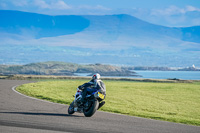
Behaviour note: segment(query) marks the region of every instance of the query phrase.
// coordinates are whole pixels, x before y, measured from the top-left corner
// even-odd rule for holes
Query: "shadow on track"
[[[11,114],[16,114],[29,115],[34,115],[38,116],[36,115],[50,116],[61,116],[74,117],[84,117],[82,116],[74,115],[64,114],[50,113],[41,113],[27,112],[0,112],[0,113]]]

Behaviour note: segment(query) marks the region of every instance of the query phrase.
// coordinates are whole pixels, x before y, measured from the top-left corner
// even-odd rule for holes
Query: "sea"
[[[174,79],[191,80],[200,80],[200,71],[145,71],[135,70],[133,71],[137,73],[137,75],[141,75],[137,77],[135,76],[120,76],[122,78],[134,78],[151,79]],[[76,73],[76,75],[81,76],[86,76],[91,73]],[[107,77],[118,77],[119,79],[119,76],[106,76]]]
[[[135,72],[139,75],[143,76],[141,77],[135,77],[138,78],[154,79],[176,79],[191,80],[200,80],[200,71],[133,71]]]

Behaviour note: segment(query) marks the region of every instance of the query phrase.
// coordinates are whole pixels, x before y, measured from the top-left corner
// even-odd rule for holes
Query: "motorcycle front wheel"
[[[68,108],[68,114],[73,114],[74,112],[74,102],[72,102]]]
[[[84,110],[84,114],[86,117],[90,117],[95,113],[99,106],[99,101],[98,100],[94,100],[89,102],[89,106],[85,109]]]

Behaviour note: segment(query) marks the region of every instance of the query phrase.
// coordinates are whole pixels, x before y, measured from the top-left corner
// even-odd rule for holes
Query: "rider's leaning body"
[[[105,85],[101,79],[100,78],[100,74],[96,73],[98,74],[94,74],[92,77],[92,80],[86,83],[85,83],[77,88],[79,88],[79,89],[83,90],[82,94],[82,98],[81,100],[84,104],[84,100],[85,98],[87,93],[90,92],[90,93],[94,92],[98,90],[100,92],[105,96],[106,96],[106,89]]]

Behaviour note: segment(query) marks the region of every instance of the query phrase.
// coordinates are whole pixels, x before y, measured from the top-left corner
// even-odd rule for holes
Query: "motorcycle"
[[[76,112],[81,113],[85,113],[83,114],[87,117],[91,117],[96,111],[97,110],[102,107],[105,103],[104,98],[105,100],[105,96],[102,93],[97,90],[97,91],[91,93],[91,94],[88,92],[85,98],[86,99],[84,103],[81,102],[82,96],[82,89],[81,91],[78,87],[77,90],[77,91],[74,97],[75,97],[74,101],[71,103],[68,109],[68,114],[72,114]]]

